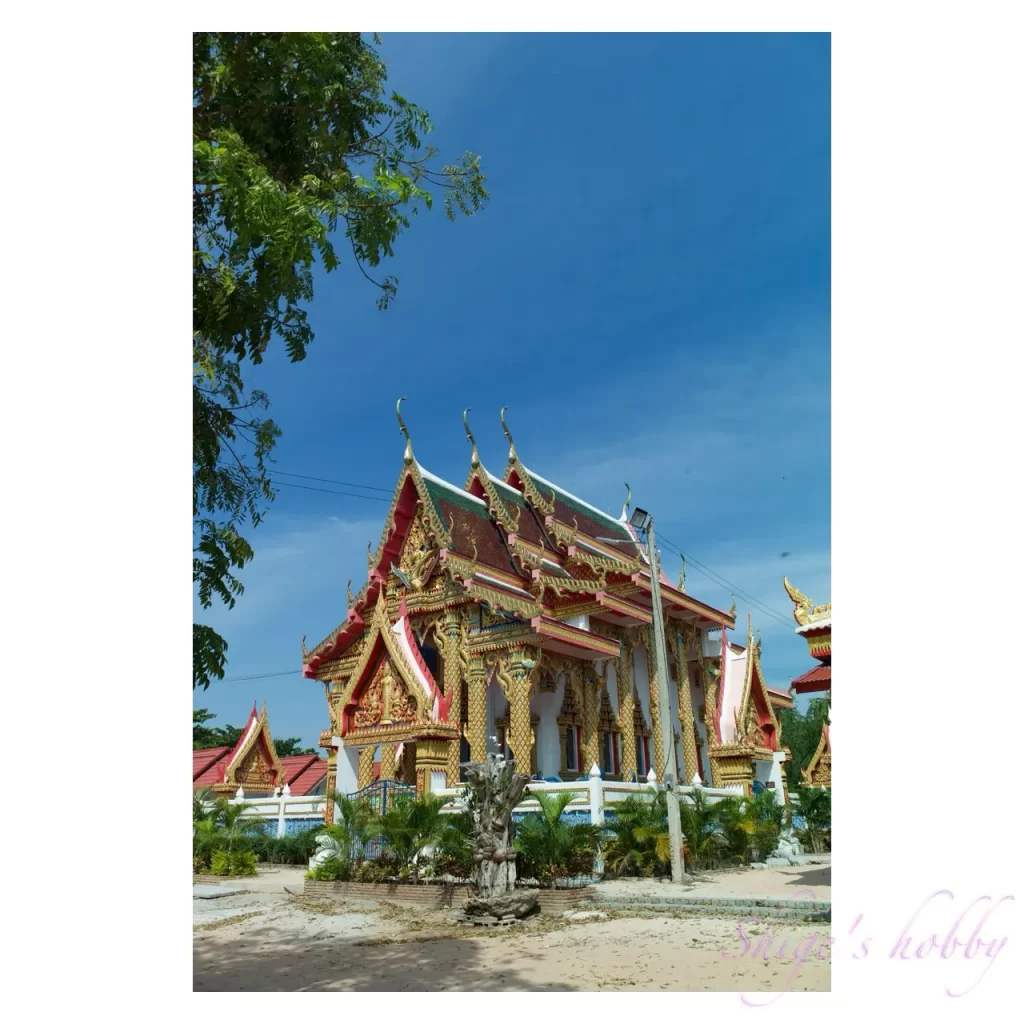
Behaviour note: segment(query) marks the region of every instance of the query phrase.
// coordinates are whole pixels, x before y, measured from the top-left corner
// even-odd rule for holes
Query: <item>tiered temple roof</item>
[[[491,474],[482,463],[464,413],[465,430],[472,449],[469,474],[462,488],[434,475],[416,460],[399,405],[398,420],[406,444],[403,465],[376,552],[369,549],[367,581],[351,602],[346,618],[332,633],[308,651],[303,643],[303,672],[307,678],[319,678],[327,663],[341,657],[370,627],[393,570],[405,584],[410,614],[443,598],[446,607],[473,602],[532,629],[533,641],[548,650],[591,659],[617,656],[618,644],[594,631],[579,628],[570,621],[579,614],[621,625],[651,622],[651,573],[643,543],[626,519],[626,505],[617,519],[525,467],[519,458],[502,410],[501,423],[510,447],[504,478]],[[666,616],[708,629],[734,628],[734,612],[725,612],[697,600],[670,583],[662,571],[660,581]]]

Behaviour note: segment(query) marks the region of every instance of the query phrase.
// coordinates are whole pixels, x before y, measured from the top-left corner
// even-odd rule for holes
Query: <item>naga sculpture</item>
[[[465,917],[523,918],[537,908],[537,899],[535,893],[516,889],[516,851],[513,846],[514,828],[512,813],[518,804],[529,781],[529,776],[515,771],[515,762],[489,753],[485,761],[464,764],[467,783],[467,808],[472,820],[475,895],[465,905]]]

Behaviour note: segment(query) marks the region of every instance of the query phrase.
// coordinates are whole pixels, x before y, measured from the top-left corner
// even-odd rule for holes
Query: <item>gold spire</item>
[[[463,412],[463,419],[464,427],[468,440],[472,446],[471,465],[474,469],[480,466],[480,460],[476,442],[468,424],[467,413],[471,411],[471,407],[467,407]]]
[[[346,611],[350,610],[354,606],[355,602],[351,589],[352,578],[348,578],[346,590],[348,606]]]
[[[679,577],[679,589],[681,592],[685,592],[685,587],[686,567],[685,556],[681,554],[681,569]]]
[[[517,457],[512,436],[508,427],[505,422],[504,413],[508,407],[506,406],[500,410],[500,417],[502,426],[505,436],[509,443],[509,453],[508,462],[516,461]]]
[[[631,490],[628,482],[624,482],[627,489],[627,494],[625,502],[623,504],[621,517],[623,521],[627,521],[627,512],[631,499]]]
[[[404,455],[404,462],[410,465],[413,461],[413,456],[411,438],[403,419],[400,410],[401,401],[407,400],[405,395],[397,400],[396,405],[396,413],[401,433],[406,437],[406,445]]]
[[[735,617],[736,612],[737,608],[735,596],[733,593],[731,607],[729,613],[731,617]]]

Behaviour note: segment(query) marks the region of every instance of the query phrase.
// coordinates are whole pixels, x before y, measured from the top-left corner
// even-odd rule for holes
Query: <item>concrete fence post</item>
[[[591,767],[588,777],[589,788],[590,820],[593,825],[604,826],[604,807],[603,784],[599,767],[595,762]],[[599,847],[595,860],[594,875],[603,876],[604,866]]]

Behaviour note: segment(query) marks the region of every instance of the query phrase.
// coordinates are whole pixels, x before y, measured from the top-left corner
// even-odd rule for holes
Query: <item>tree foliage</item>
[[[802,785],[801,771],[807,768],[820,740],[822,726],[827,717],[829,704],[827,698],[814,698],[809,703],[807,710],[802,714],[795,709],[783,709],[780,714],[780,722],[783,741],[790,751],[791,756],[786,763],[787,781],[791,791]]]
[[[395,242],[420,210],[431,208],[435,192],[442,194],[447,217],[478,212],[487,198],[478,157],[468,152],[459,161],[438,166],[436,149],[423,143],[434,128],[425,110],[386,87],[387,69],[372,41],[357,33],[199,33],[193,36],[193,337],[194,577],[201,605],[208,609],[216,599],[231,608],[244,589],[236,574],[254,555],[240,531],[246,523],[256,527],[274,496],[267,467],[281,429],[265,415],[270,399],[261,391],[246,392],[242,371],[244,362],[260,363],[273,340],[279,338],[292,362],[303,359],[314,337],[305,307],[313,298],[313,267],[318,262],[329,272],[339,267],[335,238],[378,292],[378,304],[383,310],[398,292],[396,277],[371,278],[371,271],[394,254]],[[213,678],[223,678],[228,644],[211,626],[194,625],[194,686],[207,687]]]

